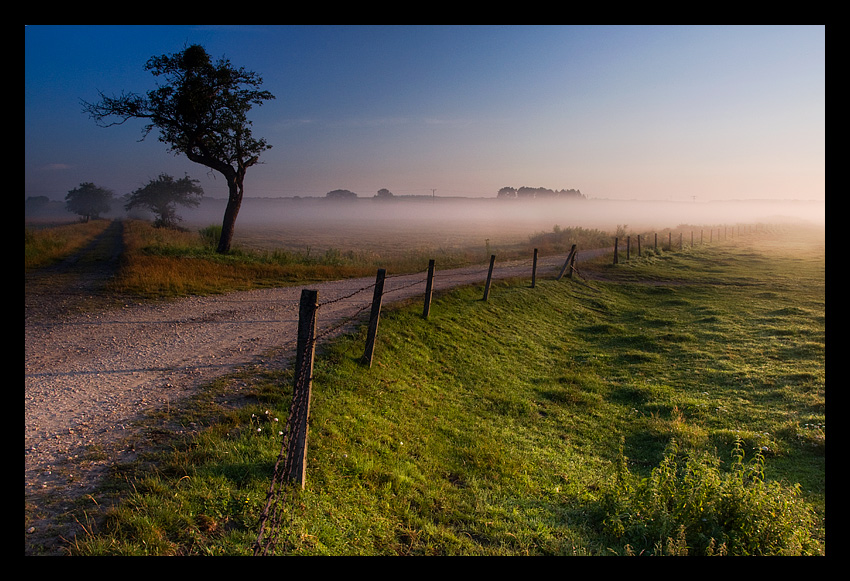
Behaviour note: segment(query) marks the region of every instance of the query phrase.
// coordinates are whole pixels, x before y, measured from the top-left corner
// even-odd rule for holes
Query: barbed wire
[[[254,556],[274,554],[281,525],[281,516],[286,507],[287,492],[294,488],[286,479],[291,473],[295,459],[290,449],[295,428],[309,412],[309,386],[311,366],[308,362],[308,358],[312,357],[316,342],[315,333],[317,306],[312,313],[304,351],[298,375],[294,380],[289,415],[283,431],[281,447],[274,466],[272,478],[267,494],[266,503],[259,519],[259,532],[253,548]]]
[[[307,362],[307,358],[311,357],[318,341],[355,320],[362,313],[372,307],[372,301],[365,302],[356,311],[316,334],[318,312],[328,306],[353,298],[359,294],[376,287],[377,282],[362,287],[350,293],[317,304],[309,324],[309,332],[301,367],[295,372],[299,375],[293,380],[293,392],[288,419],[282,432],[281,447],[275,462],[271,481],[266,496],[266,502],[259,518],[258,535],[253,547],[254,556],[274,555],[284,518],[287,513],[287,503],[295,487],[289,480],[295,460],[292,453],[292,443],[296,428],[309,412],[309,375],[311,367]],[[446,276],[439,275],[443,281],[464,280],[479,273],[483,274],[489,271],[489,266],[484,269]],[[383,295],[400,292],[411,287],[427,282],[427,278],[419,278],[395,288],[383,290]],[[417,273],[386,276],[384,278],[395,278],[413,276],[429,271],[427,269]],[[527,261],[518,263],[512,262],[509,267],[518,267],[531,263]],[[435,279],[439,273],[435,270],[431,274]],[[289,347],[294,342],[288,342]]]

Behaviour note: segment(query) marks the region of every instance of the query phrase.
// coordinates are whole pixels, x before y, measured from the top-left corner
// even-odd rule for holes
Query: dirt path
[[[114,463],[131,460],[136,451],[126,443],[133,440],[133,423],[147,410],[176,405],[205,383],[248,364],[268,364],[262,357],[273,349],[279,350],[277,365],[290,359],[295,341],[301,287],[256,290],[211,297],[191,297],[160,304],[115,304],[114,297],[106,300],[97,292],[116,270],[120,253],[121,227],[117,222],[87,249],[59,266],[26,277],[25,374],[25,430],[26,554],[62,554],[61,538],[70,539],[82,528],[59,522],[72,503],[94,492],[105,470]],[[374,281],[373,277],[309,285],[319,293],[318,336],[324,334],[351,316],[367,317]],[[383,304],[424,295],[425,272],[412,275],[387,277]],[[436,273],[435,291],[462,285],[484,283],[487,265]],[[530,261],[497,265],[493,278],[530,277]],[[539,260],[537,276],[550,276],[561,267],[563,256]]]

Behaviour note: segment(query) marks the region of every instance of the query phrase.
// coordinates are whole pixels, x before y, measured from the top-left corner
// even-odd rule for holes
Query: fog
[[[527,241],[530,235],[552,231],[556,225],[562,229],[576,227],[601,230],[612,234],[621,226],[629,233],[647,233],[680,227],[706,228],[748,224],[801,224],[825,227],[825,203],[821,201],[648,201],[592,199],[580,200],[414,197],[398,196],[387,200],[368,198],[341,200],[322,198],[245,198],[238,216],[234,243],[251,247],[306,249],[320,251],[332,248],[343,250],[366,250],[396,246],[399,250],[420,247],[451,249],[470,245],[495,245]],[[178,207],[177,212],[183,219],[181,226],[191,230],[222,223],[226,200],[206,197],[198,208]],[[75,221],[76,216],[64,210],[64,203],[52,202],[49,215],[27,213],[27,220]],[[121,204],[116,204],[115,212],[106,217],[121,218]],[[154,216],[141,214],[136,216],[152,220]]]
[[[311,226],[317,228],[364,225],[393,228],[406,227],[443,229],[486,226],[499,229],[551,230],[552,226],[593,228],[613,232],[619,225],[626,225],[632,231],[672,228],[684,224],[696,226],[802,222],[815,225],[825,225],[825,205],[823,201],[771,201],[767,200],[692,202],[612,200],[506,200],[487,198],[400,198],[380,201],[371,198],[343,201],[320,198],[244,198],[236,226]],[[206,199],[198,209],[181,208],[178,212],[187,223],[207,225],[221,222],[224,211],[225,199]]]
[[[794,223],[823,226],[825,222],[825,204],[821,201],[760,201],[692,202],[603,200],[508,200],[492,198],[399,197],[387,200],[364,198],[346,201],[323,198],[245,198],[237,220],[234,243],[241,246],[267,248],[283,247],[320,252],[329,249],[387,252],[388,246],[395,246],[397,253],[412,249],[437,248],[446,250],[474,245],[491,248],[528,240],[531,235],[551,231],[556,225],[562,229],[576,227],[614,233],[618,227],[625,227],[628,233],[646,233],[684,226],[704,228],[761,223]],[[198,209],[178,209],[185,228],[196,228],[221,223],[225,206],[224,199],[206,199]]]

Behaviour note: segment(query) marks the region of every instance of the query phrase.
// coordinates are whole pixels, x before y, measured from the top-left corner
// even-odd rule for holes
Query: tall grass
[[[237,247],[227,254],[218,254],[215,250],[215,242],[220,233],[216,227],[205,228],[198,232],[172,229],[156,228],[145,222],[134,221],[125,226],[125,253],[121,271],[113,283],[113,291],[145,297],[166,297],[218,293],[272,286],[279,286],[371,274],[375,270],[369,266],[330,255],[314,258],[284,251],[246,251]]]
[[[151,298],[227,292],[351,277],[372,276],[377,268],[383,268],[394,274],[417,272],[426,269],[429,259],[436,259],[442,269],[464,266],[486,260],[490,254],[489,239],[481,245],[446,248],[435,246],[400,247],[392,241],[376,241],[374,247],[345,250],[330,246],[317,253],[310,248],[291,249],[266,241],[264,248],[237,244],[227,255],[214,252],[221,227],[210,226],[194,231],[157,228],[146,222],[132,221],[125,226],[125,254],[121,272],[111,287],[117,292]],[[577,242],[587,249],[609,244],[610,237],[598,230],[572,229],[561,230],[556,227],[559,236],[553,240],[542,234],[531,236],[528,242],[500,244],[498,250],[500,259],[529,258],[532,245],[541,244],[541,254],[560,251],[563,245]],[[250,241],[250,230],[241,236]]]
[[[314,372],[307,487],[286,500],[277,553],[293,555],[395,555],[824,554],[825,485],[824,269],[822,244],[774,237],[659,254],[615,267],[604,261],[583,266],[591,281],[539,281],[533,290],[523,281],[496,282],[486,304],[477,286],[436,296],[428,320],[422,319],[420,305],[384,309],[374,365],[369,369],[360,364],[365,329],[322,346]],[[280,442],[279,427],[289,406],[291,373],[276,366],[252,368],[219,380],[196,400],[153,420],[147,437],[163,439],[163,451],[117,468],[113,485],[123,498],[74,545],[75,554],[248,555]],[[178,438],[160,428],[160,420],[196,429]]]
[[[93,240],[96,236],[104,231],[111,223],[107,220],[93,220],[83,223],[76,223],[40,228],[33,226],[25,226],[25,271],[54,264],[67,257]]]

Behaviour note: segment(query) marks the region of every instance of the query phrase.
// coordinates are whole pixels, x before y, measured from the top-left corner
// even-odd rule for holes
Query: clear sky
[[[121,127],[100,128],[82,112],[81,100],[98,101],[98,90],[108,95],[132,92],[143,94],[155,87],[156,79],[143,68],[149,57],[178,52],[189,44],[202,44],[212,56],[259,74],[276,99],[252,110],[253,131],[273,146],[247,174],[245,196],[321,196],[336,188],[349,189],[366,198],[384,187],[397,194],[494,197],[502,186],[579,189],[590,198],[677,200],[746,199],[750,198],[825,199],[825,26],[388,26],[30,25],[25,27],[25,196],[45,195],[58,201],[82,182],[93,182],[123,196],[162,173],[197,178],[208,196],[226,197],[224,178],[167,151],[154,132],[140,143],[143,123],[131,121]]]

